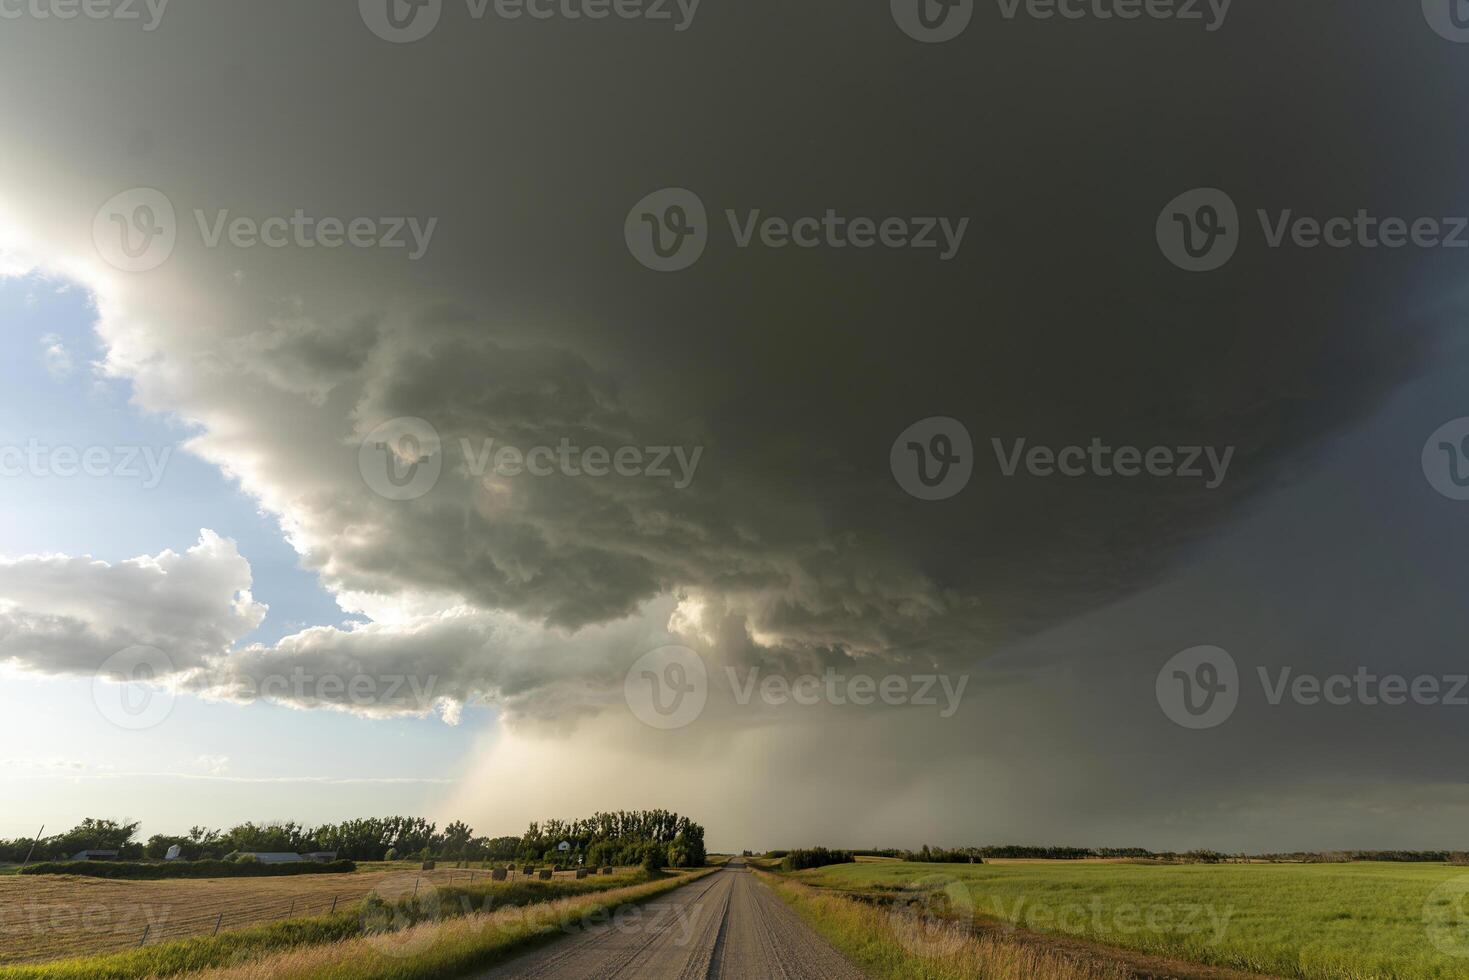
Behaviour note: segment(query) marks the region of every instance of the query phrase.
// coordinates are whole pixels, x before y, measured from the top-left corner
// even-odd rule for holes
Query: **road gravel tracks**
[[[478,980],[608,980],[627,977],[642,980],[862,980],[866,976],[821,938],[740,863],[728,867],[649,902],[624,908],[603,921],[480,975]]]

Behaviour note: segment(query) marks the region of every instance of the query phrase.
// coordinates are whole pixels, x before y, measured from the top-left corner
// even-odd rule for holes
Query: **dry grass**
[[[354,908],[375,889],[394,897],[412,889],[414,881],[421,877],[425,886],[468,883],[470,871],[450,869],[421,872],[406,863],[395,869],[344,874],[310,875],[270,878],[186,879],[148,881],[116,880],[74,876],[0,876],[0,963],[36,962],[67,956],[101,953],[135,947],[147,926],[148,944],[212,933],[223,911],[222,931],[293,917],[327,914],[336,899],[338,911]],[[488,872],[474,871],[476,883],[488,880]],[[573,871],[555,876],[574,880]]]
[[[192,974],[191,980],[389,980],[416,980],[452,976],[499,962],[531,946],[581,928],[584,919],[602,915],[622,905],[645,900],[682,886],[714,869],[654,882],[518,908],[507,908],[439,922],[432,922],[378,935],[301,948],[229,967]]]
[[[894,980],[1131,980],[1136,974],[1120,965],[1089,962],[1031,944],[1007,942],[1003,939],[976,935],[940,918],[886,908],[832,895],[781,877],[762,873],[759,877],[799,913],[808,924],[873,977]]]

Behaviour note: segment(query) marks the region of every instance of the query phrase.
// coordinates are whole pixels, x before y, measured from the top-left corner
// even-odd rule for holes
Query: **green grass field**
[[[923,890],[937,897],[935,903],[977,919],[1012,923],[1037,932],[1060,932],[1104,943],[1177,956],[1195,961],[1313,980],[1469,978],[1469,869],[1431,864],[1344,864],[1148,865],[1093,862],[1044,862],[974,865],[885,863],[835,865],[791,876],[808,884],[858,891]]]

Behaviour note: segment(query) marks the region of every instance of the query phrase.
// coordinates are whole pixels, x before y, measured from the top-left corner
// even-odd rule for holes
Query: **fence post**
[[[290,907],[288,911],[288,918],[294,913],[294,907],[295,899],[293,896]]]
[[[145,928],[138,944],[141,948],[145,943],[152,924],[145,924]]]
[[[415,886],[413,894],[415,898],[419,888],[419,884],[421,880],[416,878],[415,882]]]
[[[218,915],[215,926],[212,934],[217,936],[222,923],[223,910],[221,910]]]
[[[334,913],[337,905],[337,900],[339,899],[335,895],[333,898],[331,909],[329,914]]]

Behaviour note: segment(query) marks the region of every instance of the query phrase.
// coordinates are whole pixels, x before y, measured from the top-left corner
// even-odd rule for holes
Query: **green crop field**
[[[1332,980],[1469,978],[1469,869],[1438,864],[1302,864],[1154,865],[1095,862],[1019,862],[979,865],[864,863],[831,866],[792,875],[807,884],[864,892],[919,891],[953,914],[1014,924],[1036,932],[1059,932],[1105,943],[1282,976]]]

